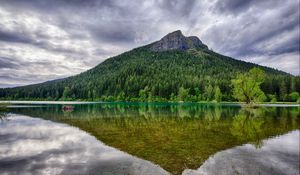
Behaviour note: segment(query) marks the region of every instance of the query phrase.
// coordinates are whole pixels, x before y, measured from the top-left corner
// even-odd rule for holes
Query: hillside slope
[[[222,95],[222,100],[233,101],[231,91],[230,80],[235,77],[237,73],[244,72],[256,66],[264,70],[267,75],[267,79],[262,86],[263,91],[267,94],[273,94],[278,100],[287,100],[287,94],[296,91],[300,92],[300,82],[299,78],[284,72],[227,57],[212,51],[196,37],[184,37],[180,31],[176,31],[167,35],[160,40],[149,45],[134,49],[114,57],[110,58],[93,68],[78,75],[57,81],[52,81],[39,84],[13,88],[0,89],[0,98],[5,99],[43,99],[56,100],[63,99],[67,100],[74,99],[92,100],[121,101],[176,101],[180,100],[189,101],[213,100],[215,89],[220,88]]]

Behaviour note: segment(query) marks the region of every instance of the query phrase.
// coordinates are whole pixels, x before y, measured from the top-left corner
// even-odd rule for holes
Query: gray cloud
[[[0,57],[0,69],[4,69],[4,68],[8,69],[10,68],[14,68],[18,66],[18,64],[14,62],[11,58],[4,57]],[[0,77],[2,76],[1,74]]]
[[[62,0],[34,0],[30,1],[20,0],[2,0],[0,8],[0,75],[1,87],[40,82],[77,74],[94,66],[111,56],[119,54],[132,48],[147,44],[159,39],[169,32],[180,29],[187,35],[196,35],[211,48],[220,53],[240,59],[280,69],[297,75],[299,71],[291,65],[298,65],[299,62],[296,57],[299,53],[299,13],[298,2],[293,0],[267,0],[263,1],[255,0],[243,1],[233,0],[223,1],[219,0],[213,1],[194,1],[167,0],[139,1],[135,0],[126,2],[122,0],[111,1],[107,0],[76,0],[72,1]],[[282,63],[287,60],[283,67],[276,67],[275,61]],[[4,79],[3,75],[9,75],[11,76]]]
[[[159,6],[159,7],[176,16],[177,15],[183,16],[185,17],[190,15],[195,4],[195,0],[184,1],[180,0],[173,0],[165,1],[157,0],[156,2]]]
[[[131,24],[132,23],[128,23],[120,21],[113,21],[114,24],[110,24],[105,26],[93,26],[89,28],[90,33],[92,38],[95,39],[100,42],[119,43],[133,43],[135,39],[135,31]],[[120,28],[116,28],[115,23],[119,23],[118,24]],[[121,28],[122,30],[119,29]]]
[[[263,1],[259,0],[248,0],[244,1],[240,0],[228,0],[226,1],[218,0],[215,5],[214,10],[218,11],[218,13],[227,13],[232,15],[236,15],[242,13],[244,13],[254,8],[259,8],[263,10],[272,9],[272,8],[283,4],[287,2],[283,0],[267,0]]]
[[[226,10],[220,8],[225,1],[219,1],[214,8],[219,8],[218,13],[225,14],[224,18],[228,21],[216,25],[212,25],[207,32],[205,37],[209,39],[211,43],[210,45],[218,51],[240,59],[247,59],[249,57],[256,57],[267,56],[263,62],[266,63],[271,59],[278,59],[277,55],[282,55],[288,53],[299,53],[299,9],[295,1],[287,1],[283,4],[278,1],[262,1],[265,3],[260,6],[260,2],[253,1],[245,2],[230,1],[224,5],[226,5]],[[298,71],[294,72],[291,72],[287,69],[280,69],[294,74],[298,74]],[[235,10],[241,8],[246,8],[243,10],[239,12]],[[229,16],[225,16],[227,12],[231,12]],[[295,64],[299,64],[298,60],[294,60]]]
[[[5,6],[9,8],[12,7],[17,7],[21,9],[28,9],[32,10],[37,11],[40,13],[56,13],[60,11],[61,10],[72,10],[76,9],[76,10],[84,8],[90,8],[102,6],[103,7],[113,7],[113,2],[109,0],[71,0],[73,1],[65,0],[54,0],[50,1],[44,0],[33,0],[29,1],[23,0],[16,0],[12,1],[8,0],[2,0],[1,2],[3,6]]]
[[[27,35],[23,33],[19,33],[15,32],[5,31],[0,29],[0,40],[6,42],[12,42],[27,43],[31,43],[32,41]]]
[[[243,11],[247,11],[252,5],[253,4],[259,4],[263,1],[257,0],[248,0],[244,1],[238,0],[230,0],[226,1],[218,0],[217,4],[216,5],[216,10],[218,10],[220,12],[235,13]]]

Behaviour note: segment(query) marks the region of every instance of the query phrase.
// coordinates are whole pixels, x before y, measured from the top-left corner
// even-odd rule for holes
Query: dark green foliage
[[[70,98],[71,94],[70,88],[67,86],[66,88],[65,86],[62,97],[63,99],[67,99]],[[90,91],[89,90],[89,92],[90,92]]]
[[[260,86],[265,94],[270,94],[275,95],[278,101],[288,100],[288,95],[291,91],[300,92],[300,82],[299,78],[283,72],[230,58],[205,49],[182,51],[177,51],[153,52],[148,49],[148,45],[122,54],[118,56],[108,59],[94,68],[75,76],[64,79],[38,84],[21,87],[0,89],[0,99],[55,100],[89,100],[120,101],[178,101],[182,100],[187,101],[217,101],[221,100],[226,101],[234,101],[230,84],[232,79],[239,73],[247,72],[254,67],[258,67],[266,72],[266,81]],[[183,87],[187,94],[178,94]]]

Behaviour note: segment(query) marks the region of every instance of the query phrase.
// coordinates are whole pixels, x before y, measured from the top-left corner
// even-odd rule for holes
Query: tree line
[[[188,101],[192,102],[209,101],[238,101],[232,80],[243,77],[240,75],[247,72],[256,66],[264,72],[264,77],[259,86],[264,97],[259,101],[291,101],[295,102],[299,99],[300,87],[300,80],[299,76],[293,76],[287,73],[273,69],[234,59],[221,55],[209,50],[170,51],[162,52],[153,52],[145,47],[141,47],[112,58],[108,59],[94,68],[75,76],[55,81],[21,87],[0,89],[0,99],[37,100],[78,100],[101,101],[145,101],[149,102],[158,101]]]

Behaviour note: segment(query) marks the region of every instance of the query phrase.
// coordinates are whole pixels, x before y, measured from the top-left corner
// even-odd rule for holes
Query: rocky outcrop
[[[166,36],[165,36],[160,40],[156,42],[151,46],[151,50],[154,51],[158,51],[177,50],[187,50],[193,48],[197,48],[208,49],[208,47],[204,44],[202,42],[198,37],[194,36],[185,37],[180,30],[167,34]]]

